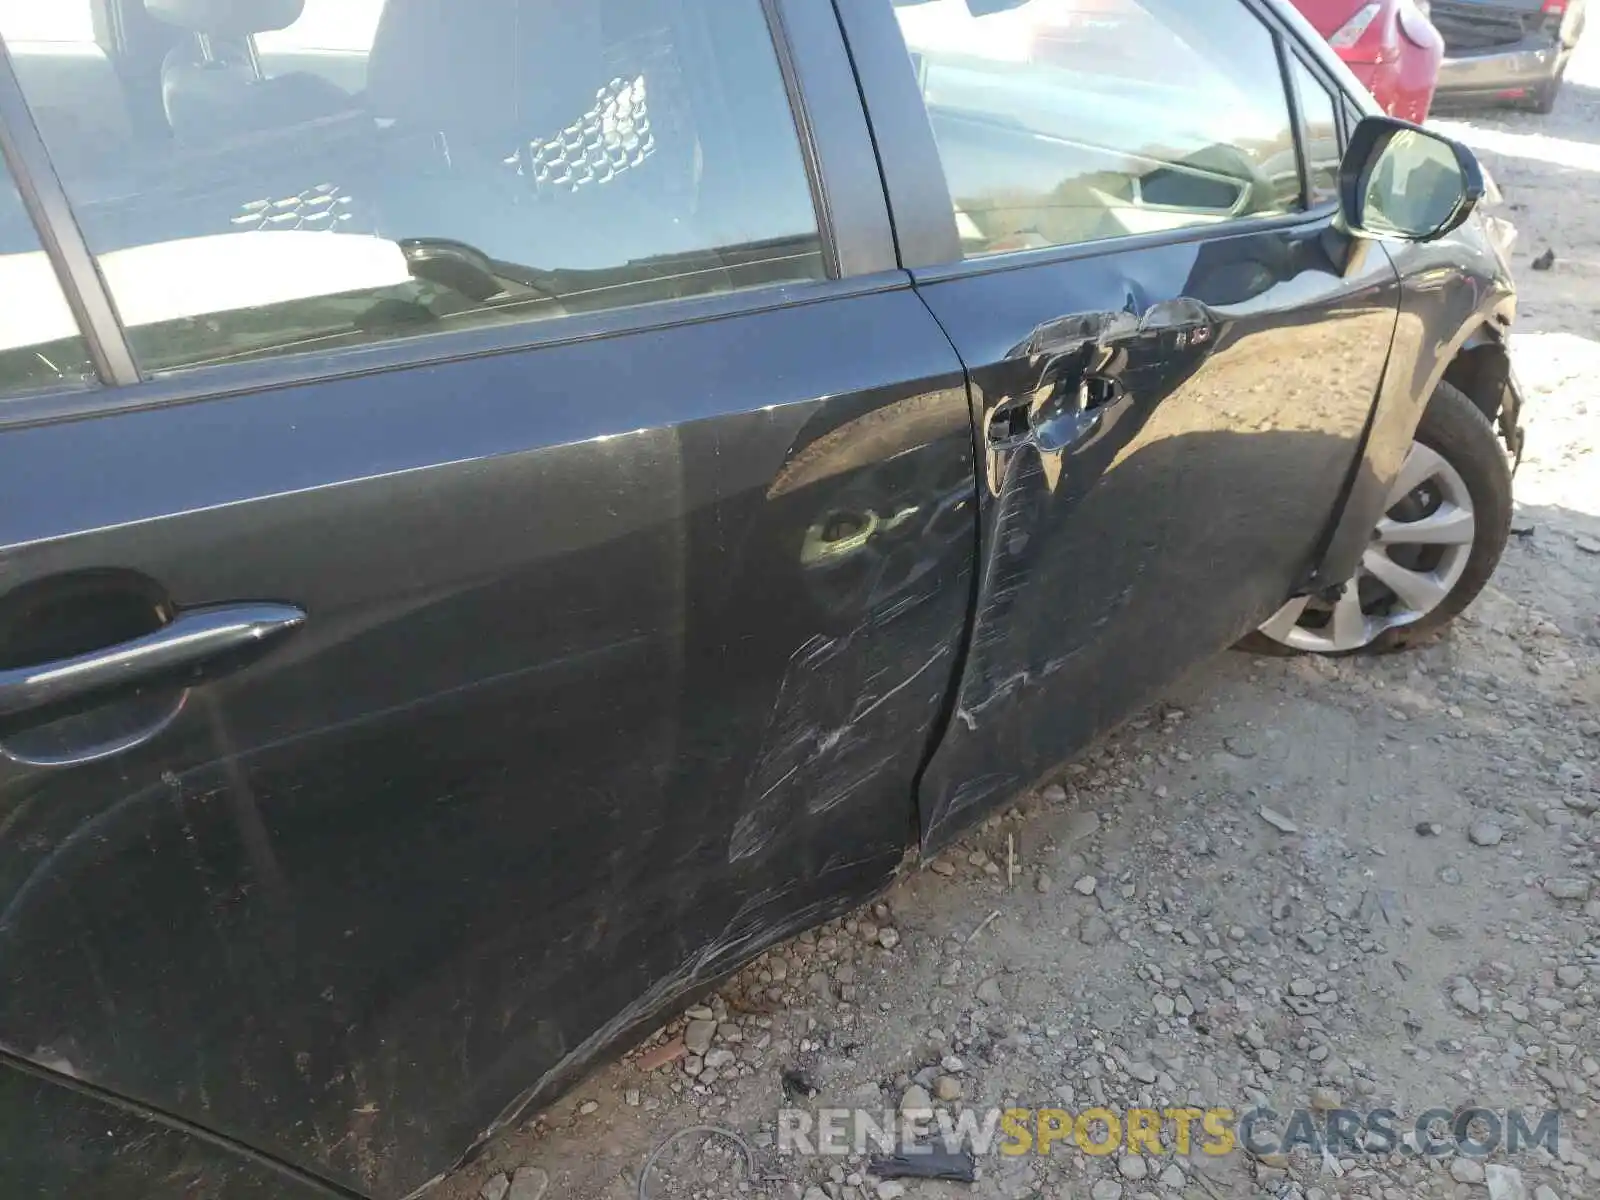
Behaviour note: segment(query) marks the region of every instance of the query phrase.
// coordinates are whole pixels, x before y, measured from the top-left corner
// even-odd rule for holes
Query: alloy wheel
[[[1294,598],[1260,628],[1263,635],[1298,651],[1325,654],[1347,653],[1368,646],[1386,631],[1418,622],[1443,604],[1466,571],[1478,527],[1469,491],[1459,472],[1435,450],[1419,441],[1413,443],[1388,498],[1387,514],[1378,524],[1355,575],[1345,583],[1317,595]]]

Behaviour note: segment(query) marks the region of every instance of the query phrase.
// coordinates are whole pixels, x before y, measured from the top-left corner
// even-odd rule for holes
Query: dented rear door
[[[924,848],[938,848],[970,818],[1013,795],[1123,719],[1146,698],[1271,615],[1310,565],[1356,458],[1392,339],[1396,308],[1394,272],[1383,252],[1336,232],[1332,203],[1304,192],[1275,41],[1283,31],[1238,0],[1207,6],[1203,25],[1177,0],[1125,0],[1112,45],[1084,42],[1059,4],[1034,0],[966,7],[964,0],[850,0],[843,12],[884,163],[900,239],[924,298],[968,367],[983,531],[973,624],[951,722],[920,786]],[[1229,114],[1203,113],[1207,56],[1241,72],[1266,67],[1235,100],[1279,121],[1228,141]],[[1238,171],[1248,188],[1245,215],[1204,211],[1208,188]],[[1190,210],[1139,200],[1176,195]],[[1238,90],[1220,67],[1213,86]]]

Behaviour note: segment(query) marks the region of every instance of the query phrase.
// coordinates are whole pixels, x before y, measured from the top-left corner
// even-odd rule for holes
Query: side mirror
[[[1485,193],[1484,173],[1471,150],[1457,142],[1393,117],[1367,116],[1357,125],[1342,162],[1340,176],[1340,201],[1345,224],[1357,235],[1427,242],[1444,236],[1465,222]]]

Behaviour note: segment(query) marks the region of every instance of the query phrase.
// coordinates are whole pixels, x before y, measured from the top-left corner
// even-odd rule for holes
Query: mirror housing
[[[1344,224],[1357,236],[1397,238],[1417,242],[1435,241],[1463,225],[1485,193],[1484,173],[1473,152],[1460,143],[1402,120],[1385,116],[1367,116],[1355,127],[1340,169],[1340,201]]]

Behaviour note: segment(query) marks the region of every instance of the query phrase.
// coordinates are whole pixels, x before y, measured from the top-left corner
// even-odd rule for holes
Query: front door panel
[[[919,289],[971,370],[975,424],[982,444],[983,543],[976,621],[952,724],[921,784],[924,838],[931,847],[948,840],[964,820],[1024,787],[1128,715],[1147,696],[1267,617],[1309,567],[1355,459],[1385,363],[1397,311],[1394,272],[1380,248],[1358,245],[1316,220],[1296,227],[1097,254],[1062,263],[955,276]]]

